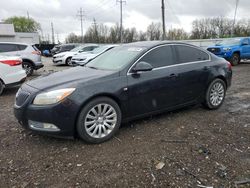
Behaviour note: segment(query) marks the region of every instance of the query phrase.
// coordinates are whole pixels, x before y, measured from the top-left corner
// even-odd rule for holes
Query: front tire
[[[0,96],[2,94],[5,86],[1,80],[0,81]]]
[[[67,66],[68,64],[68,66],[73,64],[71,62],[72,57],[68,57],[65,62]]]
[[[234,53],[230,60],[230,63],[234,66],[238,65],[240,62],[240,55],[238,53]]]
[[[32,75],[34,71],[34,67],[33,67],[32,63],[28,62],[23,62],[23,68],[25,69],[26,73],[27,76],[31,76]]]
[[[109,140],[118,130],[120,126],[121,122],[121,112],[120,108],[117,103],[113,100],[107,97],[99,97],[95,99],[94,99],[84,106],[78,118],[77,125],[76,125],[78,136],[79,134],[80,138],[89,143],[93,143],[95,144],[103,142]]]
[[[203,104],[205,107],[212,110],[217,109],[223,104],[225,98],[226,92],[226,85],[224,81],[218,78],[214,80],[213,80],[208,87],[206,92],[205,101]]]

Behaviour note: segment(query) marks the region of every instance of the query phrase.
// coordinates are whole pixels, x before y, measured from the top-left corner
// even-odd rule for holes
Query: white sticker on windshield
[[[128,51],[130,51],[139,52],[143,50],[142,48],[137,48],[133,47],[135,48],[129,48]]]

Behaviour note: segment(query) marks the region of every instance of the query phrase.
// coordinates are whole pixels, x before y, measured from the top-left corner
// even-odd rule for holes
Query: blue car
[[[220,57],[224,58],[230,62],[234,66],[240,63],[241,59],[250,59],[250,38],[233,38],[231,39],[226,39],[219,43],[214,46],[211,46],[207,48],[207,50]]]

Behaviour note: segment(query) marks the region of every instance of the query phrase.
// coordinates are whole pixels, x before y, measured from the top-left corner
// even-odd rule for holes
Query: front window
[[[217,45],[224,46],[229,46],[240,45],[240,43],[241,39],[226,39],[228,40],[223,40],[223,41],[218,43]]]
[[[72,52],[76,52],[80,51],[85,47],[83,46],[80,46],[76,47],[70,50]]]
[[[99,69],[110,70],[119,70],[131,63],[137,56],[141,54],[144,50],[143,48],[133,47],[124,46],[120,46],[108,51],[100,56],[94,59],[85,66],[87,67]]]

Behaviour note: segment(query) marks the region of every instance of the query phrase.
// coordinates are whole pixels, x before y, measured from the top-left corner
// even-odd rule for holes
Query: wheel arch
[[[35,66],[34,62],[31,60],[26,58],[22,58],[23,63],[24,62],[28,62],[31,63],[33,67]]]
[[[93,96],[89,98],[81,104],[76,116],[74,124],[74,134],[75,138],[77,136],[77,132],[76,127],[78,119],[82,109],[83,109],[83,107],[91,101],[97,98],[102,97],[106,97],[111,99],[115,101],[119,107],[121,111],[122,114],[121,102],[119,98],[112,94],[108,93],[101,93],[99,94],[93,95]]]

